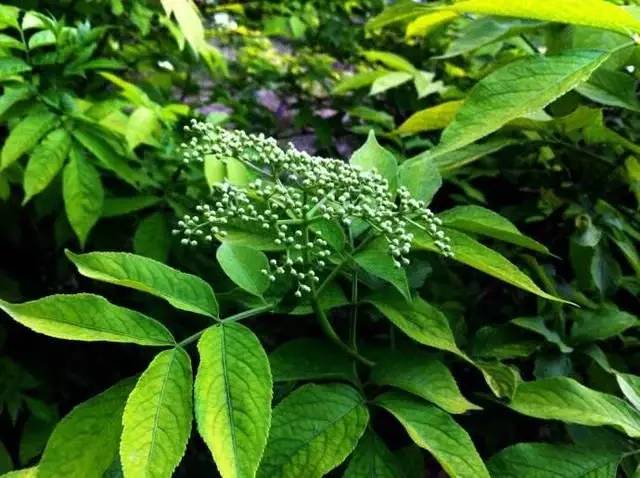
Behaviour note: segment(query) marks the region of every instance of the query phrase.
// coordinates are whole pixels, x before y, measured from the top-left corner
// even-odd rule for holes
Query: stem
[[[274,304],[269,303],[262,306],[238,313],[228,317],[222,320],[222,323],[232,323],[261,314],[262,312],[266,312],[270,310],[274,307]]]
[[[351,298],[352,306],[351,310],[350,321],[349,342],[354,351],[358,351],[357,342],[357,332],[358,310],[358,273],[355,269],[352,274],[352,293]]]
[[[357,352],[358,351],[357,340],[357,332],[358,312],[359,302],[358,279],[358,269],[353,269],[351,280],[352,281],[351,300],[352,305],[351,308],[349,337],[349,343],[353,350]],[[349,234],[349,240],[351,249],[354,248],[353,230],[350,227]]]
[[[264,312],[271,310],[274,306],[274,304],[266,304],[266,305],[258,307],[235,314],[228,317],[219,321],[219,324],[231,323],[258,315]],[[184,347],[198,340],[203,333],[211,327],[210,325],[209,327],[205,328],[186,338],[177,344],[178,347]]]
[[[326,315],[319,305],[315,297],[312,301],[312,306],[313,308],[319,323],[323,331],[332,342],[351,357],[363,364],[371,368],[375,363],[361,355],[342,341],[333,328]]]
[[[347,353],[351,357],[369,367],[373,367],[374,363],[360,355],[355,349],[349,346],[342,341],[331,324],[325,313],[320,306],[318,300],[319,291],[328,283],[326,279],[319,290],[316,290],[313,284],[311,284],[312,290],[311,299],[312,307],[320,325],[325,335],[341,349]],[[305,215],[304,236],[305,242],[308,242],[309,232],[309,224]],[[333,275],[337,274],[342,265],[346,262],[346,258],[341,265],[335,268],[332,272]],[[305,248],[305,254],[308,254],[306,250]],[[306,194],[305,196],[305,203],[306,201]]]
[[[353,255],[359,251],[369,243],[376,236],[371,231],[356,248],[352,250],[350,254],[346,255],[343,259],[329,274],[317,289],[314,293],[316,299],[322,291],[341,270],[352,258]]]

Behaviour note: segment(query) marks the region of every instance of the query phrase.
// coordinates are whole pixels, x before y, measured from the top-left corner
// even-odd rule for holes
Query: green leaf
[[[39,417],[35,415],[31,415],[26,421],[20,438],[19,453],[19,457],[20,463],[25,464],[31,463],[33,459],[40,456],[50,436],[52,431],[58,420],[58,416],[53,416],[49,418]]]
[[[50,30],[42,30],[35,33],[30,37],[28,42],[28,46],[30,50],[36,49],[40,47],[54,45],[56,44],[56,37],[54,33]]]
[[[159,203],[162,199],[156,196],[142,195],[141,196],[123,197],[115,197],[105,198],[103,208],[102,217],[113,217],[130,214],[131,213],[146,209]]]
[[[574,50],[551,56],[534,56],[515,61],[495,71],[483,79],[474,86],[451,124],[443,131],[440,143],[433,154],[442,154],[465,146],[497,130],[512,120],[540,110],[559,97],[589,78],[592,72],[608,58],[609,53],[597,50]]]
[[[413,74],[417,71],[411,62],[400,56],[391,52],[374,50],[368,50],[363,52],[363,56],[370,62],[380,62],[385,66],[393,70],[396,70]]]
[[[386,112],[374,109],[364,106],[355,106],[347,111],[349,115],[360,118],[366,122],[378,124],[386,129],[393,129],[394,125],[394,120],[393,116]]]
[[[358,167],[364,171],[374,170],[384,178],[388,183],[391,191],[393,192],[397,189],[398,177],[398,167],[397,162],[393,154],[381,146],[377,140],[374,131],[370,130],[367,140],[364,145],[354,152],[350,159],[350,163]]]
[[[495,395],[500,398],[512,399],[518,386],[521,382],[521,378],[517,369],[513,366],[497,362],[480,362],[476,361],[475,365],[481,372],[487,384]]]
[[[579,85],[576,89],[577,92],[591,100],[604,105],[623,108],[636,112],[640,112],[640,103],[637,98],[635,93],[636,87],[636,82],[635,78],[625,73],[599,68],[593,73],[588,81]]]
[[[544,318],[542,317],[522,317],[511,320],[511,323],[524,329],[538,334],[545,338],[548,342],[557,346],[560,352],[565,353],[569,353],[573,351],[573,348],[566,345],[557,331],[549,329]]]
[[[212,290],[208,283],[196,276],[184,273],[151,259],[133,254],[112,252],[96,252],[84,254],[75,254],[70,251],[66,251],[67,256],[77,267],[79,272],[86,277],[142,291],[164,299],[177,309],[183,310],[215,318],[218,314],[218,307],[216,299]]]
[[[0,98],[0,118],[4,118],[6,114],[12,107],[20,102],[29,98],[34,94],[30,88],[23,85],[21,85],[14,87],[4,86],[4,92]]]
[[[324,340],[308,338],[299,338],[285,343],[274,350],[269,357],[274,382],[318,380],[339,380],[356,381],[352,359],[336,346]]]
[[[416,3],[412,0],[404,0],[391,5],[369,21],[366,26],[366,30],[377,30],[394,23],[405,21],[416,17],[432,9],[428,6]]]
[[[0,471],[1,475],[0,476],[4,476],[7,472],[13,469],[13,461],[11,457],[4,444],[0,441]]]
[[[199,432],[210,450],[223,478],[235,478],[254,477],[266,444],[271,418],[272,380],[267,356],[257,338],[248,328],[236,323],[213,326],[204,333],[198,344],[200,362],[195,383],[195,414]]]
[[[270,281],[268,275],[261,271],[269,271],[269,265],[267,257],[263,252],[243,246],[235,245],[228,243],[223,243],[217,248],[216,257],[218,262],[225,273],[234,283],[244,290],[254,295],[261,297],[264,292],[270,287]]]
[[[407,188],[413,197],[423,201],[429,205],[433,197],[442,185],[442,178],[435,163],[428,157],[415,157],[404,162],[400,165],[399,172],[399,185]]]
[[[213,188],[220,183],[224,182],[226,175],[226,167],[224,161],[212,155],[207,155],[204,159],[204,172],[206,181],[210,188]]]
[[[397,459],[391,452],[384,443],[372,430],[368,430],[361,438],[354,452],[344,473],[343,478],[400,478],[404,476],[404,473],[400,467]]]
[[[457,478],[489,478],[488,472],[467,432],[455,422],[451,416],[437,407],[426,403],[421,400],[399,392],[389,392],[377,398],[374,403],[390,412],[404,427],[413,441],[422,448],[428,450],[440,464],[449,476]]]
[[[484,358],[507,359],[528,357],[532,354],[542,345],[542,341],[532,336],[528,333],[510,324],[504,324],[497,326],[486,326],[482,327],[477,331],[473,341],[473,355],[479,357]]]
[[[338,95],[342,95],[353,90],[359,89],[370,85],[378,79],[388,74],[387,70],[380,69],[368,71],[358,73],[351,76],[347,76],[340,80],[333,88],[333,94]]]
[[[445,53],[437,57],[440,59],[449,58],[470,52],[500,40],[541,27],[543,23],[539,22],[513,19],[497,19],[489,17],[477,19],[473,21],[465,28],[460,32],[460,36],[454,39],[449,45]]]
[[[469,360],[467,356],[458,348],[447,317],[440,311],[420,298],[415,298],[412,304],[407,303],[402,297],[392,291],[388,290],[378,292],[365,300],[373,305],[396,326],[412,339],[421,344],[438,349],[448,351],[457,355],[465,360]]]
[[[375,239],[362,250],[353,257],[357,264],[370,274],[392,284],[409,302],[411,299],[407,276],[404,268],[395,264],[395,259],[391,256],[386,239],[382,238]]]
[[[553,301],[567,302],[541,290],[533,281],[516,266],[500,254],[458,231],[447,229],[446,234],[451,240],[451,244],[454,254],[453,259],[477,269],[516,287]],[[414,244],[415,248],[438,252],[433,239],[427,234],[421,231],[414,230]]]
[[[355,389],[347,385],[337,384],[319,385],[309,384],[301,387],[282,400],[274,409],[268,444],[258,474],[258,478],[282,478],[291,477],[320,478],[344,461],[353,450],[367,426],[369,415],[363,399]]]
[[[144,218],[138,225],[134,234],[133,243],[133,249],[136,254],[150,258],[160,262],[165,262],[168,260],[171,243],[171,234],[165,214],[159,211]]]
[[[419,71],[414,74],[413,79],[415,88],[420,99],[430,95],[443,92],[447,89],[442,81],[433,81],[435,74],[423,71]]]
[[[469,0],[457,2],[448,7],[461,14],[467,13],[522,18],[587,26],[609,30],[629,35],[636,31],[640,30],[640,21],[630,11],[605,0],[555,0],[551,3],[543,3],[533,0],[523,0],[516,2],[508,0]]]
[[[16,125],[11,130],[3,145],[1,152],[0,171],[7,168],[24,154],[28,152],[36,146],[44,135],[54,128],[59,118],[44,107],[37,107]]]
[[[122,426],[121,419],[126,400],[134,384],[133,380],[127,379],[76,407],[57,424],[47,444],[37,469],[37,477],[52,477],[63,476],[69,478],[101,478],[117,455]]]
[[[487,464],[492,476],[503,478],[539,478],[543,477],[564,478],[600,478],[615,477],[619,462],[622,458],[622,452],[609,449],[572,445],[540,443],[520,443],[504,449],[492,457]]]
[[[393,386],[423,398],[428,401],[434,403],[447,412],[456,414],[479,409],[476,405],[472,404],[462,395],[452,374],[442,361],[425,352],[418,350],[403,349],[400,351],[387,353],[377,361],[371,373],[370,379],[374,384]]]
[[[55,177],[61,169],[68,154],[71,146],[71,138],[67,132],[63,129],[56,129],[48,134],[42,142],[35,147],[31,155],[24,174],[24,184],[25,196],[23,204],[29,201],[31,198],[45,189]]]
[[[155,112],[149,108],[141,106],[134,111],[129,118],[127,124],[126,135],[125,135],[129,149],[133,150],[139,145],[143,143],[152,145],[157,143],[153,135],[160,129],[160,123]]]
[[[385,74],[385,75],[375,79],[371,86],[369,95],[375,95],[396,87],[401,85],[413,79],[413,75],[409,73],[403,72],[392,72]]]
[[[170,332],[160,323],[138,312],[112,304],[102,297],[85,293],[69,295],[52,295],[36,300],[19,304],[13,304],[0,300],[0,308],[18,322],[36,332],[56,338],[83,341],[101,341],[130,343],[153,346],[171,345],[175,342]]]
[[[117,152],[105,137],[105,132],[98,129],[95,130],[78,125],[73,127],[71,132],[75,139],[88,151],[99,160],[102,166],[112,171],[123,180],[136,188],[139,184],[145,184],[149,182],[148,178],[143,174],[131,167],[118,151]]]
[[[518,387],[509,407],[520,413],[538,418],[556,420],[590,426],[612,426],[632,437],[640,437],[640,413],[615,396],[595,391],[584,386],[572,379],[565,377],[554,377],[530,382],[521,383]]]
[[[419,17],[409,23],[406,28],[406,37],[422,36],[426,36],[440,26],[448,23],[458,18],[460,16],[456,13],[446,9],[444,10],[435,10]]]
[[[629,402],[638,410],[640,410],[640,379],[637,375],[622,373],[615,373],[616,380],[622,392]]]
[[[538,252],[549,254],[548,249],[543,245],[521,233],[509,220],[490,210],[479,206],[470,205],[468,206],[458,206],[441,213],[439,215],[445,226],[465,232],[483,235],[520,246],[531,249]]]
[[[431,131],[443,129],[449,125],[464,103],[460,100],[446,102],[421,110],[413,114],[399,126],[395,132],[402,135],[409,135],[421,132]]]
[[[161,0],[167,16],[174,15],[182,33],[196,54],[200,53],[204,54],[206,49],[206,43],[204,27],[200,15],[198,8],[192,0]]]
[[[0,5],[0,30],[9,27],[18,28],[18,18],[20,13],[20,9],[18,7],[6,5]]]
[[[101,216],[104,197],[103,187],[99,174],[77,149],[71,148],[70,159],[64,169],[63,178],[63,196],[67,218],[81,245],[83,247],[92,228]]]
[[[429,151],[418,156],[419,157],[425,156],[433,159],[437,166],[440,172],[444,174],[497,152],[508,146],[512,145],[516,142],[512,139],[498,138],[493,138],[481,144],[472,144],[454,151],[433,157]]]
[[[575,320],[571,329],[571,339],[577,343],[593,342],[599,340],[605,340],[620,334],[628,329],[639,325],[638,319],[633,315],[619,309],[616,306],[608,305],[592,311],[584,309],[575,312],[574,316]]]
[[[8,473],[1,475],[1,478],[37,478],[38,474],[38,470],[36,466],[28,468],[19,470],[12,471]]]
[[[32,69],[30,65],[18,58],[12,57],[5,57],[0,59],[0,80],[4,80],[18,74],[30,71]]]
[[[157,355],[139,379],[128,399],[123,414],[123,429],[120,447],[120,457],[125,476],[168,477],[172,475],[184,454],[191,431],[192,413],[192,371],[189,357],[183,349],[176,348],[164,351]]]

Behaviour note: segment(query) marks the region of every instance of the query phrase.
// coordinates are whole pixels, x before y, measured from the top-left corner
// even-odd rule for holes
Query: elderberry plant
[[[297,285],[295,293],[297,297],[312,292],[321,272],[328,266],[332,252],[322,230],[312,227],[319,221],[329,221],[341,225],[345,233],[353,235],[354,229],[367,229],[366,242],[376,237],[384,237],[395,267],[400,268],[410,263],[408,256],[413,238],[409,225],[431,235],[443,256],[453,256],[450,240],[439,226],[443,223],[426,205],[424,201],[414,198],[403,185],[395,193],[386,179],[374,170],[362,170],[357,166],[335,159],[312,156],[289,145],[287,150],[281,149],[275,139],[239,131],[230,131],[194,120],[184,129],[193,135],[190,142],[182,144],[184,163],[204,162],[206,158],[219,162],[233,157],[258,176],[244,187],[223,181],[214,189],[210,200],[196,206],[196,214],[184,216],[173,233],[183,235],[182,244],[196,246],[202,241],[211,242],[215,238],[223,240],[229,229],[260,230],[275,234],[274,243],[282,249],[282,254],[269,260],[269,268],[261,271],[274,283],[279,276],[289,275]]]

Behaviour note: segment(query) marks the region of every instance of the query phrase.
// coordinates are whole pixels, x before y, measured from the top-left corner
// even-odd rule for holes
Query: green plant
[[[0,308],[15,320],[0,320],[0,472],[23,468],[7,476],[205,476],[276,476],[416,477],[427,475],[517,477],[635,476],[638,472],[639,398],[638,323],[640,207],[637,125],[637,6],[626,0],[388,2],[373,0],[210,2],[139,0],[24,0],[18,9],[6,6],[0,46],[6,65],[26,63],[30,69],[2,79],[1,105],[20,87],[34,95],[3,112],[4,148],[26,143],[27,149],[0,174]],[[58,122],[52,139],[14,136],[36,102]],[[133,171],[138,183],[105,165],[102,155]],[[35,179],[49,184],[21,205],[24,190]],[[89,147],[75,136],[86,128],[103,148]],[[183,139],[177,132],[185,116],[200,114]],[[88,251],[134,251],[74,253],[80,238]],[[84,183],[78,202],[70,185]],[[190,432],[194,415],[199,433]]]
[[[100,340],[169,347],[155,358],[139,379],[126,381],[76,409],[56,426],[37,469],[39,474],[62,469],[71,477],[97,468],[95,459],[59,461],[68,453],[101,458],[98,473],[106,471],[119,453],[125,476],[170,475],[182,457],[189,436],[192,408],[201,434],[210,449],[222,476],[277,476],[321,476],[348,458],[369,427],[345,473],[362,473],[363,462],[391,454],[373,431],[378,407],[394,414],[418,446],[427,449],[453,476],[490,476],[468,435],[451,416],[480,408],[462,395],[447,365],[452,359],[475,367],[496,397],[517,399],[518,375],[509,365],[479,361],[458,346],[450,321],[443,312],[417,295],[404,267],[424,249],[468,263],[523,288],[555,301],[505,258],[459,231],[470,230],[544,252],[544,247],[520,233],[511,223],[489,211],[456,209],[444,213],[452,227],[425,208],[424,198],[433,195],[433,180],[421,161],[401,164],[371,136],[348,165],[333,159],[313,158],[294,149],[281,150],[273,139],[222,130],[196,121],[188,130],[196,133],[192,141],[183,145],[186,162],[202,162],[213,190],[211,203],[198,206],[196,215],[188,215],[179,223],[184,245],[192,247],[218,239],[217,263],[238,289],[221,304],[205,281],[137,255],[103,252],[67,254],[81,275],[159,296],[178,309],[201,314],[216,322],[179,341],[160,322],[91,294],[57,295],[21,304],[0,303],[2,308],[17,321],[36,331],[57,338],[90,341]],[[268,314],[313,315],[328,341],[299,337],[278,346],[269,359],[256,336],[238,321]],[[312,382],[295,389],[271,410],[272,382]],[[200,358],[192,406],[190,359],[184,348],[197,341]],[[108,419],[112,433],[89,446],[80,439],[64,440],[105,427]],[[348,339],[341,338],[332,319],[342,309],[348,310]],[[637,424],[612,417],[599,418],[634,435]],[[623,403],[612,402],[616,414],[632,413]],[[385,467],[400,469],[400,464],[385,458]],[[360,331],[371,326],[382,329],[372,335]],[[404,333],[405,338],[395,338],[395,327]],[[388,319],[391,330],[379,322]]]

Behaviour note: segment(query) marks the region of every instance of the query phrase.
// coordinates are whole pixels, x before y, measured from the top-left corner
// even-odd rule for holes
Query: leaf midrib
[[[222,373],[224,385],[225,401],[225,406],[227,413],[227,417],[230,431],[231,441],[233,452],[233,464],[236,475],[241,477],[239,463],[237,457],[238,453],[237,448],[237,439],[233,419],[233,407],[230,387],[229,386],[229,380],[227,370],[226,347],[226,334],[224,326],[220,326],[221,332],[220,344]]]
[[[172,355],[162,382],[162,385],[160,390],[159,397],[158,405],[155,412],[153,422],[151,442],[149,448],[147,456],[147,460],[145,465],[145,469],[147,469],[148,465],[151,461],[151,457],[153,450],[155,446],[156,437],[160,412],[164,397],[166,386],[169,380],[171,369],[177,359],[178,349],[174,349]]]

